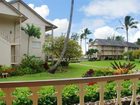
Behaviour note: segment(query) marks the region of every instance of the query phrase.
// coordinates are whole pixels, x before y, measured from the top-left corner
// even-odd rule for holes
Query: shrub
[[[61,63],[60,63],[62,67],[68,67],[69,66],[69,62],[67,61],[61,61]]]
[[[115,71],[110,68],[99,68],[95,70],[94,75],[95,76],[102,76],[113,75],[114,72]]]
[[[93,69],[89,69],[84,75],[83,73],[83,77],[92,77],[94,73],[94,70]]]
[[[35,57],[36,56],[32,56],[24,55],[23,59],[22,60],[20,65],[14,68],[16,68],[16,71],[10,74],[14,76],[17,75],[31,74],[38,73],[45,71],[44,67],[44,63],[43,60],[40,59]]]

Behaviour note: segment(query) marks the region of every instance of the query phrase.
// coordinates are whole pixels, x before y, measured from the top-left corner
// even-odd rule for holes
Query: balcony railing
[[[84,89],[87,84],[87,83],[92,82],[96,82],[99,86],[99,95],[100,93],[99,100],[99,105],[104,105],[104,100],[105,86],[108,81],[115,81],[116,85],[116,90],[117,96],[116,100],[115,105],[122,105],[121,100],[121,99],[122,81],[127,80],[133,81],[132,82],[132,97],[130,105],[133,105],[135,102],[135,105],[138,105],[136,98],[136,91],[138,87],[137,86],[137,82],[139,81],[140,75],[140,74],[129,74],[124,75],[108,76],[101,77],[87,78],[85,78],[70,79],[52,80],[37,81],[19,82],[1,82],[0,85],[1,90],[5,93],[5,97],[2,98],[6,101],[6,105],[12,105],[13,98],[12,94],[15,89],[15,88],[20,87],[28,87],[30,88],[32,92],[32,96],[31,98],[33,102],[33,105],[38,105],[38,100],[39,96],[37,92],[38,92],[42,85],[43,86],[54,86],[56,90],[55,89],[56,93],[57,101],[57,105],[62,105],[62,91],[65,86],[68,85],[74,84],[78,86],[79,88],[79,104],[81,105],[85,105],[84,98],[85,93],[85,89]]]

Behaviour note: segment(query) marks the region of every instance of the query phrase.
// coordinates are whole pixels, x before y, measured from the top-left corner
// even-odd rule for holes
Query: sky
[[[99,38],[106,38],[109,36],[117,35],[121,35],[125,37],[126,40],[125,30],[115,30],[117,26],[118,27],[121,26],[121,22],[123,22],[125,16],[128,15],[132,16],[136,20],[140,22],[140,8],[139,4],[140,0],[75,0],[74,11],[72,27],[72,33],[81,33],[84,28],[88,28],[90,29],[92,33],[89,37],[94,39]],[[22,0],[26,3],[38,13],[43,17],[54,24],[59,27],[54,31],[55,36],[59,36],[63,34],[61,33],[66,33],[69,21],[70,1],[72,0]],[[130,29],[129,34],[129,41],[131,42],[135,42],[139,37],[140,39],[140,24],[138,24],[138,29]]]

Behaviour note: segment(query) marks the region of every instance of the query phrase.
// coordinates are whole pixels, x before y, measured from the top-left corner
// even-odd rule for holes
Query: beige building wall
[[[0,65],[11,65],[11,51],[10,44],[5,40],[0,37]]]
[[[18,14],[17,14],[12,10],[6,6],[3,2],[0,2],[0,12],[1,14],[5,14],[9,15],[18,16]]]
[[[17,3],[16,3],[12,5],[14,6],[14,7],[18,9],[19,9],[20,12],[24,14],[24,15],[28,17],[28,18],[23,24],[22,22],[22,26],[26,26],[27,22],[29,24],[33,24],[41,29],[41,35],[40,39],[32,38],[31,37],[30,44],[30,55],[34,55],[38,57],[40,57],[44,59],[46,58],[44,57],[45,55],[43,52],[42,46],[43,46],[45,39],[45,26],[46,24],[32,12],[30,10],[20,3],[21,4]],[[26,35],[22,30],[21,32],[21,56],[24,56],[22,55],[27,54],[27,47],[28,39],[28,35]]]

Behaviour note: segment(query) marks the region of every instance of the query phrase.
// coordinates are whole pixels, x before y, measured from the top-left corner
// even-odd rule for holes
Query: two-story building
[[[41,35],[40,39],[32,38],[30,41],[30,55],[34,55],[43,59],[45,58],[44,55],[42,48],[43,45],[45,40],[45,32],[51,30],[53,34],[53,29],[57,28],[57,27],[43,18],[25,3],[21,0],[12,0],[11,2],[7,2],[4,0],[0,0],[0,65],[12,65],[19,64],[24,54],[27,54],[27,49],[28,35],[24,34],[26,33],[21,30],[21,27],[26,25],[27,23],[29,24],[33,24],[41,29]]]
[[[128,49],[129,50],[135,50],[140,48],[140,46],[136,45],[138,44],[128,42],[128,45],[127,42],[118,41],[114,40],[100,39],[96,39],[89,45],[89,49],[97,49],[98,51],[96,55],[96,58],[101,59],[116,58],[116,59],[122,57],[123,53],[127,51],[127,47]]]

